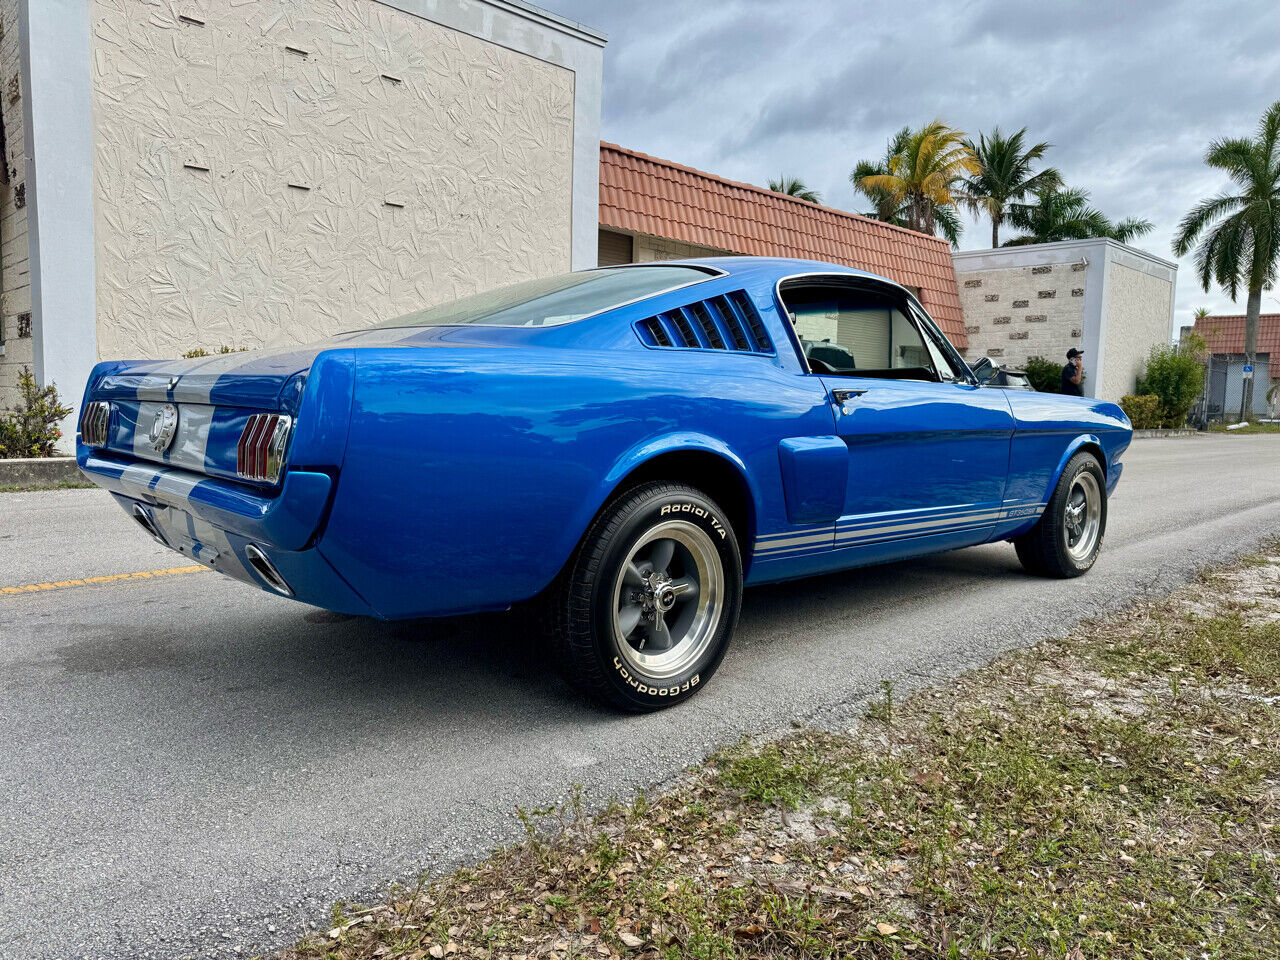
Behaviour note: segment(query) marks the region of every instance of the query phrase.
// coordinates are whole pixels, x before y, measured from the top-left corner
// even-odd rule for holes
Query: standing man
[[[1068,362],[1063,369],[1061,375],[1060,393],[1065,395],[1084,396],[1081,385],[1083,380],[1083,352],[1075,348],[1071,348],[1067,353]]]

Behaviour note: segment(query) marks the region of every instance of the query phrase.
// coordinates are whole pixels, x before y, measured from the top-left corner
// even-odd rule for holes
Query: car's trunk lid
[[[242,406],[258,409],[279,409],[282,402],[282,390],[291,377],[308,369],[315,357],[327,345],[315,344],[310,346],[221,354],[210,357],[156,361],[142,361],[117,368],[94,387],[94,397],[99,399],[140,400]]]

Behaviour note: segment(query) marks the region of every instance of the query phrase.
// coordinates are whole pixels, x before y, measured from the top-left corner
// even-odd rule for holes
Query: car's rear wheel
[[[630,490],[607,505],[593,523],[565,573],[547,597],[547,613],[561,671],[577,687],[610,706],[638,712],[660,709],[688,698],[705,684],[722,660],[739,613],[742,588],[741,561],[736,539],[726,515],[714,501],[694,488],[672,483],[649,483]]]
[[[1107,506],[1105,476],[1099,463],[1092,454],[1082,451],[1071,458],[1061,476],[1044,514],[1032,529],[1014,540],[1018,557],[1027,571],[1038,575],[1065,578],[1080,576],[1093,566],[1100,551],[1107,521]]]

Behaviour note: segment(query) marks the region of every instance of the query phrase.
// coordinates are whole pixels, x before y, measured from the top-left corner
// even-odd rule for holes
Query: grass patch
[[[1267,434],[1280,434],[1280,423],[1270,423],[1250,422],[1248,426],[1232,430],[1226,430],[1227,424],[1223,423],[1212,423],[1208,426],[1210,432],[1232,435]]]
[[[1016,654],[945,686],[898,697],[888,685],[856,728],[842,733],[802,730],[763,744],[742,743],[713,755],[668,792],[586,817],[576,800],[561,809],[523,814],[527,837],[474,868],[398,890],[375,907],[340,906],[329,929],[284,952],[287,958],[559,957],[728,958],[770,957],[969,958],[1272,958],[1280,954],[1280,559],[1261,557],[1209,576],[1176,596],[1079,632],[1079,639]]]
[[[0,493],[23,493],[67,489],[81,489],[92,488],[96,484],[83,480],[65,480],[49,484],[0,484]]]

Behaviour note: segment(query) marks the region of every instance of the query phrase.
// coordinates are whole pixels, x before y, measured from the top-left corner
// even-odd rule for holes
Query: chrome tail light
[[[111,404],[107,401],[95,401],[85,405],[79,424],[81,442],[91,447],[103,447],[107,444],[111,412]]]
[[[237,448],[237,474],[243,479],[276,483],[280,478],[284,467],[287,446],[292,426],[292,417],[276,414],[254,414],[249,417],[240,437]]]

